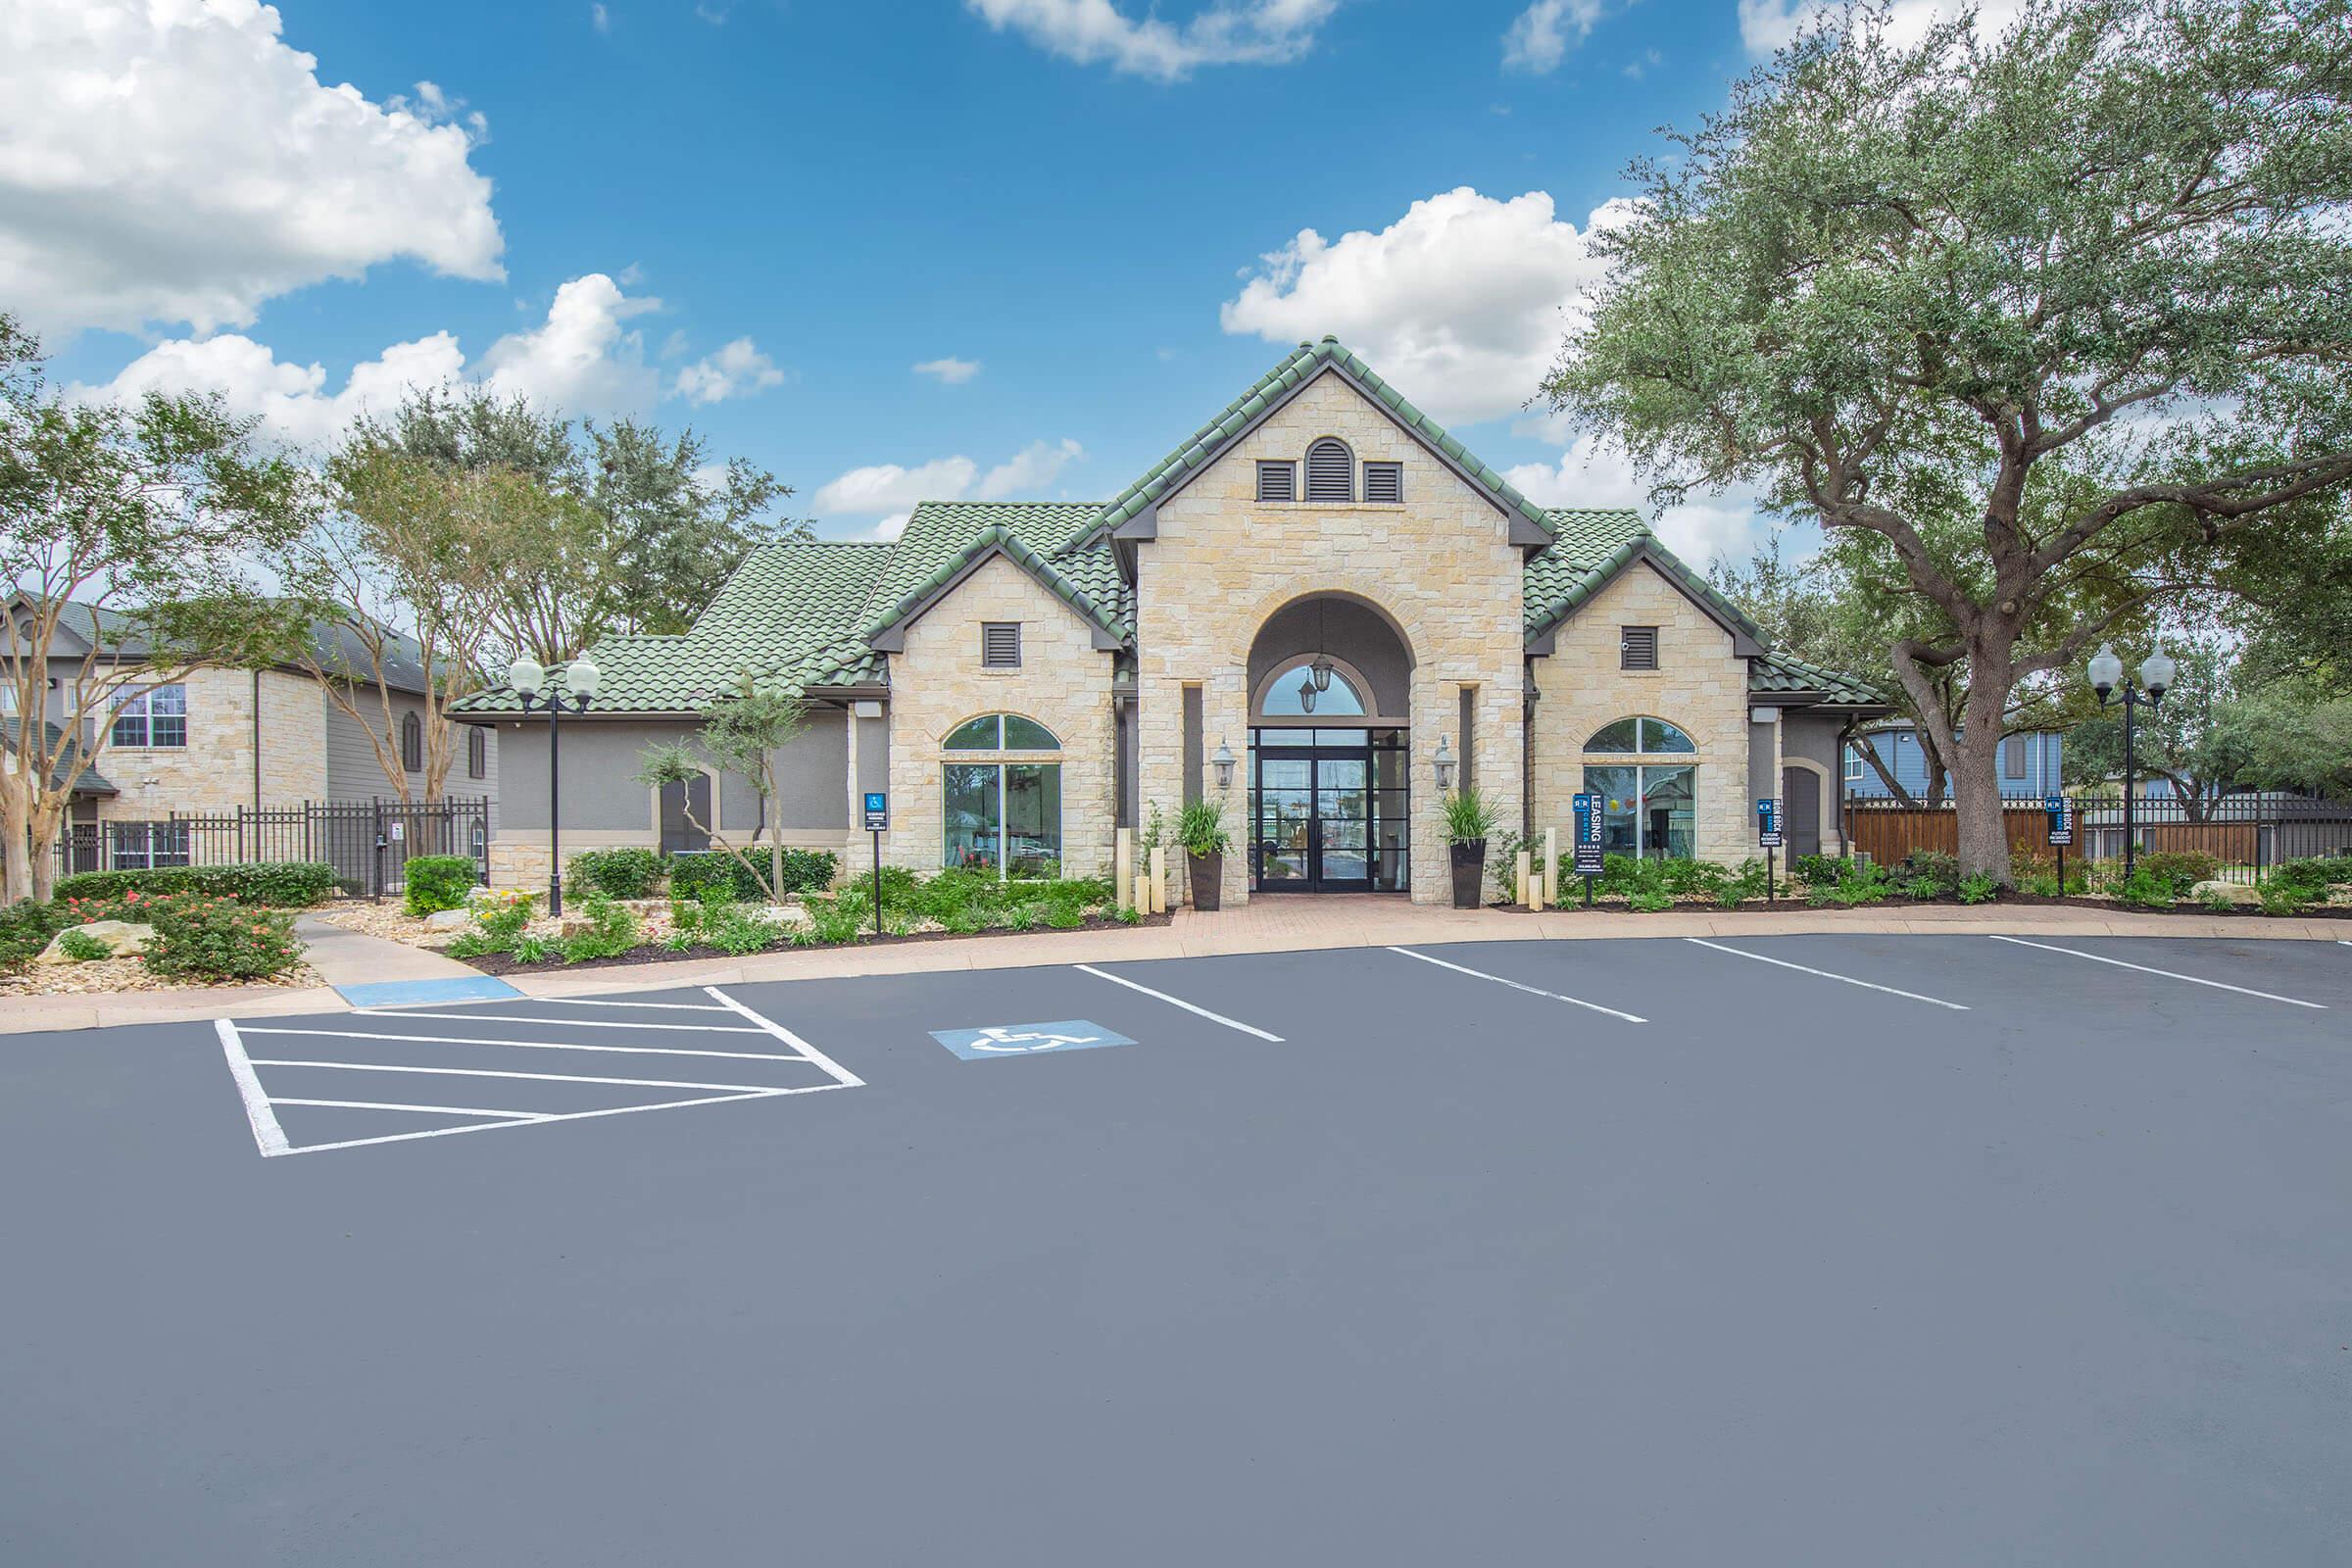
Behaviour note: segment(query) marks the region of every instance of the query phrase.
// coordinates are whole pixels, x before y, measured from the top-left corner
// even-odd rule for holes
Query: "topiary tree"
[[[738,676],[731,690],[704,709],[704,723],[696,743],[675,742],[645,748],[637,780],[652,786],[689,783],[712,766],[750,781],[760,803],[760,824],[749,848],[756,851],[760,833],[767,834],[766,854],[760,858],[730,842],[714,820],[721,815],[713,799],[711,823],[694,817],[688,793],[687,819],[719,850],[733,857],[763,889],[770,902],[780,903],[792,886],[787,876],[787,856],[774,824],[780,786],[777,761],[781,749],[806,726],[808,710],[799,692],[762,685],[746,672]]]

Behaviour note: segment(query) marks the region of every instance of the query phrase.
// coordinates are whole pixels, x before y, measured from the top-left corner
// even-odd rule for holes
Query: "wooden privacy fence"
[[[2221,879],[2252,882],[2284,859],[2352,853],[2352,803],[2266,792],[2227,796],[2192,808],[2177,798],[2134,801],[2133,834],[2139,854],[2193,853],[2213,857]],[[1844,815],[1848,848],[1881,863],[1898,862],[1914,852],[1957,853],[1956,815],[1949,804],[1933,808],[1906,806],[1896,801],[1847,801]],[[2121,858],[2125,840],[2123,802],[2111,798],[2069,799],[2074,829],[2068,859],[2088,862]],[[2048,841],[2048,815],[2042,800],[2014,800],[2004,804],[2004,826],[2011,851],[2048,859],[2054,853]]]

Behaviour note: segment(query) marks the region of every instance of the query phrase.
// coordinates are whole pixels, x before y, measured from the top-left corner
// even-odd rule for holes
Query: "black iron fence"
[[[323,861],[334,866],[338,881],[348,892],[374,897],[405,890],[405,862],[417,856],[466,856],[486,881],[490,802],[481,798],[421,803],[387,800],[330,803],[172,815],[160,819],[72,824],[56,843],[56,869],[60,876],[87,871],[281,861]]]
[[[2217,879],[2252,883],[2285,860],[2352,854],[2352,801],[2326,800],[2272,792],[2246,793],[2196,802],[2169,796],[2133,801],[2132,832],[2138,854],[2186,853],[2212,857]],[[1915,850],[1954,852],[1958,844],[1952,807],[1916,807],[1889,800],[1847,801],[1844,833],[1849,847],[1884,863],[1898,861]],[[2124,802],[2118,797],[2066,797],[2073,838],[2066,851],[2070,865],[2121,859],[2127,836]],[[2053,859],[2046,801],[2014,799],[2004,803],[2005,825],[2013,853]]]

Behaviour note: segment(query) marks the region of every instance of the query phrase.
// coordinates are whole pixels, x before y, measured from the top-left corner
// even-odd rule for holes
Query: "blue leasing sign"
[[[1134,1040],[1082,1019],[966,1029],[932,1031],[932,1037],[962,1060],[978,1060],[1137,1044]]]
[[[863,792],[863,807],[864,830],[870,832],[887,831],[889,826],[887,797],[886,791]]]
[[[2071,844],[2073,835],[2071,812],[2064,798],[2055,794],[2045,797],[2044,807],[2047,817],[2048,843],[2053,846],[2065,846]]]
[[[1575,832],[1574,862],[1576,875],[1596,875],[1602,872],[1602,837],[1604,824],[1597,795],[1580,792],[1573,797]]]
[[[1782,819],[1782,804],[1778,798],[1765,797],[1756,799],[1756,811],[1759,829],[1759,847],[1778,848],[1783,844]]]

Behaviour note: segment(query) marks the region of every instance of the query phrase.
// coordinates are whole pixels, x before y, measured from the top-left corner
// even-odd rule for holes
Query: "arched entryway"
[[[1253,642],[1250,659],[1250,727],[1247,758],[1245,832],[1252,892],[1407,892],[1411,884],[1408,724],[1411,650],[1400,632],[1378,608],[1348,594],[1307,595],[1270,615]]]

